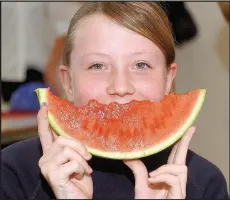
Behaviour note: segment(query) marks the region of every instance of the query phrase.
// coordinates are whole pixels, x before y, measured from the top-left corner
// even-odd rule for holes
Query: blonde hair
[[[103,14],[116,22],[120,25],[141,35],[147,38],[156,44],[161,50],[165,56],[167,66],[174,62],[175,58],[174,40],[172,34],[171,27],[166,14],[163,10],[158,3],[152,2],[85,2],[72,18],[67,34],[65,44],[63,58],[63,64],[66,66],[70,66],[70,56],[73,49],[73,44],[76,28],[78,21],[87,16],[98,13]]]

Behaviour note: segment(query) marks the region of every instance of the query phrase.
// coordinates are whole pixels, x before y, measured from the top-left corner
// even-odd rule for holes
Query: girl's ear
[[[178,67],[176,63],[174,63],[170,65],[167,70],[167,76],[166,89],[165,94],[169,94],[172,89],[175,90],[175,81],[174,81],[177,71]]]
[[[72,85],[71,76],[70,70],[69,67],[62,65],[59,67],[59,71],[60,79],[62,83],[63,89],[64,87],[65,94],[68,100],[72,102],[73,102],[74,98],[74,93]]]

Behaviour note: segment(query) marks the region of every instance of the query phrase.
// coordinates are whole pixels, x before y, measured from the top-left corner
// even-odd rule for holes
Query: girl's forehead
[[[79,34],[83,31],[87,29],[91,29],[96,26],[98,26],[104,24],[115,23],[114,21],[110,19],[105,15],[101,13],[93,13],[95,14],[91,14],[83,17],[84,18],[78,19],[80,20],[76,23],[75,30],[76,28],[75,32]]]
[[[163,56],[160,50],[152,41],[145,37],[118,24],[104,15],[100,14],[94,14],[84,18],[80,20],[76,27],[74,39],[74,47],[73,51],[82,54],[92,52],[100,52],[106,54],[122,54],[122,55],[139,53],[139,54],[143,53],[150,54],[154,54],[158,56]]]

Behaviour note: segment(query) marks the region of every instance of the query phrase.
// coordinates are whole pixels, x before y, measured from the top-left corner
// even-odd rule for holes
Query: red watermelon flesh
[[[59,135],[70,136],[85,144],[90,153],[102,157],[114,159],[130,159],[139,158],[154,154],[170,146],[180,138],[192,124],[197,116],[202,106],[205,96],[206,90],[202,89],[193,90],[183,94],[179,94],[171,93],[164,98],[161,102],[141,101],[134,101],[124,104],[120,104],[115,102],[108,105],[104,105],[94,100],[90,100],[87,105],[77,107],[68,101],[57,97],[52,94],[50,90],[41,88],[36,90],[38,97],[40,103],[44,102],[48,102],[48,118],[51,126]]]

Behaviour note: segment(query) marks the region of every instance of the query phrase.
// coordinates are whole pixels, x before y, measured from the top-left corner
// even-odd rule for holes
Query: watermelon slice
[[[47,102],[48,106],[48,119],[51,126],[59,135],[72,137],[83,143],[87,148],[90,153],[96,156],[113,159],[133,159],[145,157],[159,152],[170,146],[183,136],[183,135],[195,120],[204,102],[206,91],[205,89],[199,89],[180,94],[171,93],[164,98],[161,102],[141,101],[132,101],[123,105],[116,102],[104,105],[95,100],[90,100],[87,105],[77,107],[68,101],[57,97],[47,88],[39,88],[35,90],[40,103]]]

